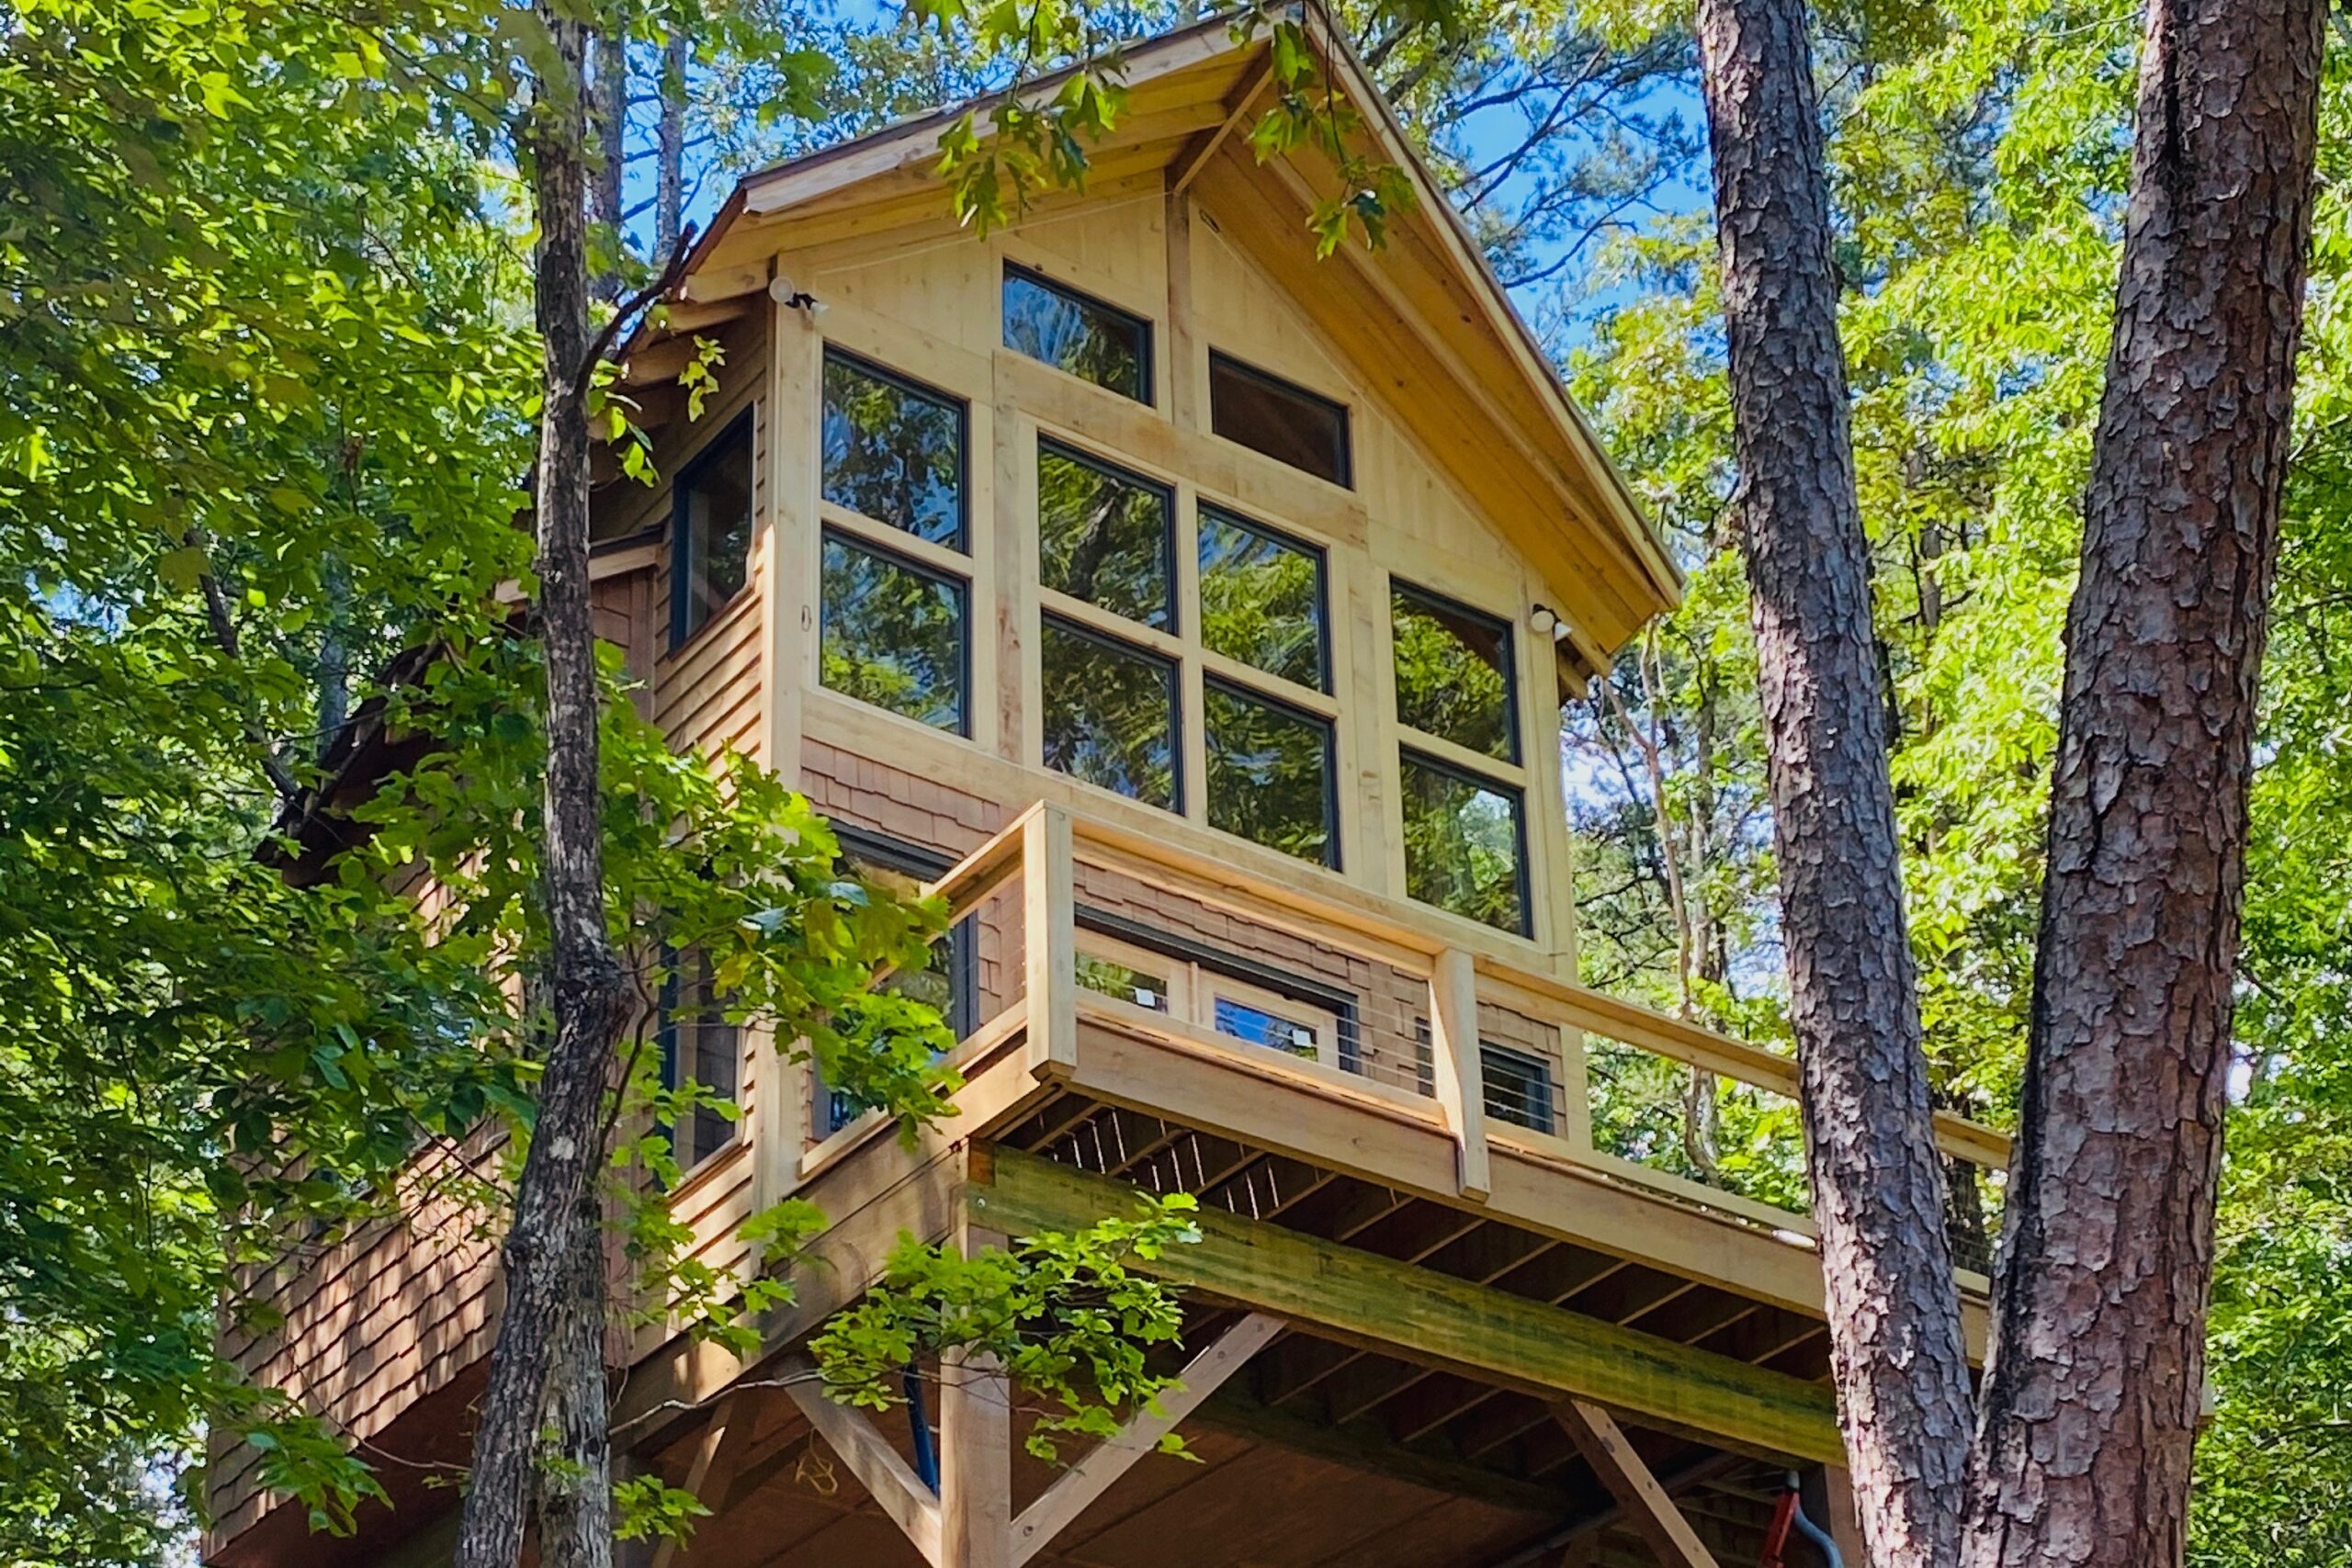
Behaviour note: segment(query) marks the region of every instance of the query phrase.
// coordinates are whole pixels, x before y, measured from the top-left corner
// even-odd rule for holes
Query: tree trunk
[[[554,1329],[542,1427],[549,1437],[537,1480],[537,1561],[545,1568],[613,1568],[615,1541],[604,1322],[605,1267],[600,1210],[593,1199],[583,1203],[569,1249],[569,1290]]]
[[[623,190],[626,159],[628,59],[626,38],[616,30],[597,37],[594,51],[593,126],[599,160],[593,189],[592,221],[606,231],[607,242],[613,248],[613,263],[595,276],[595,297],[608,302],[620,299],[622,284],[618,263],[623,251],[624,198]]]
[[[683,164],[686,102],[686,74],[689,62],[690,37],[682,29],[673,29],[667,38],[659,90],[659,115],[657,126],[656,257],[667,257],[673,252],[682,229],[684,193]]]
[[[558,76],[541,83],[526,142],[540,236],[535,265],[536,313],[543,340],[543,406],[536,478],[539,628],[546,682],[542,894],[550,942],[547,977],[553,1023],[533,1131],[503,1250],[506,1296],[475,1438],[473,1463],[456,1555],[455,1568],[512,1568],[521,1546],[552,1341],[570,1292],[571,1252],[602,1158],[601,1113],[611,1045],[625,1010],[628,981],[607,934],[601,850],[597,680],[588,575],[589,433],[582,386],[590,344],[585,235],[586,170],[583,62],[586,29],[559,0],[546,0],[541,14],[555,45]]]
[[[1899,874],[1881,679],[1872,633],[1870,560],[1856,495],[1821,133],[1803,0],[1700,0],[1698,29],[1715,179],[1738,480],[1733,498],[1751,587],[1795,1032],[1840,1415],[1865,1535],[1876,1562],[1939,1568],[1956,1560],[1971,1414],[1970,1390],[1951,1259]]]
[[[1967,1551],[1971,1568],[2143,1568],[2183,1561],[2189,1464],[2200,1403],[2257,676],[2273,579],[2311,220],[2324,0],[2154,0],[2142,62],[2137,138],[2105,399],[2094,449],[2078,582],[2072,604],[2021,1123],[2012,1174]]]

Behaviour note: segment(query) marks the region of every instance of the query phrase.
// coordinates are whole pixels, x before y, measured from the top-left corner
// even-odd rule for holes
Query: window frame
[[[1532,869],[1532,847],[1529,829],[1526,780],[1510,780],[1481,772],[1413,742],[1423,732],[1404,729],[1397,749],[1398,853],[1408,855],[1401,829],[1408,766],[1419,766],[1476,788],[1504,796],[1514,805],[1515,849],[1514,887],[1519,917],[1514,926],[1498,926],[1455,909],[1416,897],[1410,892],[1409,862],[1398,890],[1415,904],[1468,921],[1481,929],[1532,940],[1535,930]]]
[[[1032,475],[1037,499],[1033,510],[1032,530],[1037,551],[1037,584],[1042,592],[1066,603],[1083,605],[1097,615],[1136,628],[1141,633],[1183,641],[1185,620],[1179,563],[1181,493],[1178,485],[1098,453],[1042,427],[1035,432]],[[1112,480],[1159,494],[1163,499],[1164,577],[1168,626],[1157,626],[1048,583],[1044,579],[1044,509],[1041,469],[1047,452]],[[1193,619],[1198,621],[1197,605]]]
[[[748,403],[678,468],[672,480],[670,535],[671,609],[666,654],[673,654],[696,639],[757,586],[752,562],[759,521],[759,458],[755,402]],[[745,444],[751,481],[745,501],[748,513],[743,582],[730,595],[710,605],[701,621],[689,628],[686,625],[691,600],[692,569],[690,499],[693,487],[705,471],[721,460],[728,447],[739,438]]]
[[[971,739],[975,705],[973,630],[974,581],[876,541],[869,533],[851,531],[827,520],[818,525],[818,570],[810,602],[815,611],[815,686],[831,695],[919,727],[933,733]],[[957,679],[958,682],[957,725],[953,728],[945,728],[832,687],[825,683],[823,662],[828,611],[824,580],[824,554],[835,541],[922,579],[956,589],[961,606]]]
[[[1261,522],[1249,513],[1196,492],[1193,506],[1193,614],[1198,639],[1204,651],[1227,664],[1249,669],[1260,678],[1332,697],[1337,682],[1331,625],[1329,549],[1280,527]],[[1199,603],[1204,571],[1199,558],[1203,518],[1212,514],[1224,523],[1312,558],[1316,570],[1317,682],[1310,687],[1210,647],[1205,637],[1205,618]]]
[[[1401,705],[1401,694],[1395,692],[1395,600],[1399,597],[1419,603],[1423,608],[1487,626],[1500,636],[1502,649],[1500,667],[1504,683],[1502,701],[1508,754],[1496,757],[1447,737],[1409,724],[1398,713],[1396,720],[1400,731],[1436,741],[1465,755],[1483,757],[1500,767],[1525,768],[1525,746],[1520,711],[1521,697],[1518,663],[1520,651],[1516,627],[1508,617],[1497,615],[1395,573],[1389,575],[1390,615],[1389,676],[1393,707]]]
[[[1181,818],[1189,818],[1184,660],[1153,647],[1138,638],[1129,638],[1049,607],[1040,607],[1038,653],[1040,675],[1036,761],[1039,766],[1086,788],[1150,809],[1163,811]],[[1163,667],[1169,676],[1170,800],[1164,804],[1132,795],[1052,764],[1045,756],[1047,713],[1042,692],[1046,631],[1066,632],[1114,653]]]
[[[702,1111],[697,1108],[685,1125],[690,1141],[687,1158],[679,1158],[679,1126],[657,1120],[656,1129],[668,1144],[679,1175],[665,1195],[673,1196],[707,1168],[731,1152],[748,1146],[750,1106],[741,1100],[750,1043],[742,1024],[728,1024],[735,1038],[735,1075],[725,1098],[738,1109],[737,1118],[725,1121],[725,1134],[709,1151],[695,1155],[691,1148],[692,1130]],[[664,947],[662,955],[666,972],[658,994],[655,1035],[659,1062],[658,1078],[663,1090],[674,1089],[682,1080],[687,1038],[681,1033],[683,978],[690,965],[702,964],[707,974],[707,960],[698,953]],[[695,1035],[704,1024],[703,1009],[695,1009]],[[694,1045],[699,1055],[698,1037]]]
[[[972,400],[889,367],[827,337],[820,345],[816,395],[817,439],[814,468],[819,504],[928,546],[969,558],[974,558],[972,491]],[[952,542],[928,540],[917,532],[849,506],[829,496],[825,478],[824,427],[827,406],[823,372],[836,359],[857,372],[922,399],[952,407],[957,418],[956,530]]]
[[[1557,1137],[1561,1109],[1556,1100],[1562,1089],[1555,1058],[1527,1047],[1481,1037],[1478,1042],[1482,1083],[1487,1087],[1481,1103],[1485,1115],[1519,1132],[1547,1137]],[[1496,1077],[1487,1070],[1491,1058],[1505,1058],[1535,1069],[1532,1079],[1542,1087],[1541,1112],[1544,1124],[1539,1125],[1519,1121],[1498,1111],[1491,1087]]]
[[[1324,982],[1299,976],[1170,930],[1152,926],[1109,910],[1081,904],[1074,912],[1076,954],[1102,958],[1131,969],[1144,965],[1167,970],[1167,1008],[1151,1010],[1121,997],[1108,999],[1232,1042],[1233,1048],[1276,1050],[1216,1030],[1214,1012],[1218,995],[1264,1011],[1279,1014],[1304,1012],[1320,1032],[1316,1056],[1281,1052],[1292,1059],[1347,1072],[1361,1054],[1361,1004],[1358,996]],[[1089,996],[1109,995],[1083,987]]]
[[[1007,256],[1003,261],[999,288],[1000,322],[999,339],[1005,349],[1080,382],[1155,410],[1158,406],[1156,332],[1154,321],[1097,295],[1052,276],[1042,270]],[[1097,310],[1136,329],[1141,344],[1136,357],[1140,394],[1135,394],[1089,379],[1053,361],[1033,355],[1007,341],[1003,286],[1017,279],[1089,309]]]
[[[1334,716],[1320,714],[1263,690],[1204,669],[1202,675],[1201,729],[1205,774],[1202,782],[1204,823],[1214,830],[1302,863],[1321,865],[1336,873],[1343,871],[1340,818],[1339,741],[1340,725]],[[1208,816],[1212,808],[1211,780],[1205,775],[1213,751],[1210,742],[1208,703],[1211,692],[1219,690],[1243,702],[1258,704],[1319,728],[1323,737],[1323,802],[1326,834],[1323,855],[1319,861],[1295,854],[1218,825]]]
[[[1351,405],[1212,346],[1208,351],[1208,367],[1201,392],[1207,406],[1206,428],[1210,434],[1288,469],[1351,492],[1356,491]],[[1335,479],[1293,463],[1216,429],[1215,389],[1220,367],[1268,389],[1337,413],[1339,425],[1338,463],[1339,477]]]
[[[975,1033],[979,1022],[979,931],[978,911],[973,909],[952,923],[938,940],[948,942],[949,1009],[943,1020],[960,1046]],[[954,867],[950,857],[888,834],[837,820],[832,829],[843,859],[854,857],[923,882],[935,881]],[[862,1109],[840,1116],[836,1093],[827,1088],[813,1060],[804,1066],[809,1090],[809,1133],[819,1143],[879,1112],[877,1109]]]

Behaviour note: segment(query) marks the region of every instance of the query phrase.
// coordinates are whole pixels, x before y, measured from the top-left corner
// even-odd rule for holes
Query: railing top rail
[[[1509,991],[1558,1022],[1794,1100],[1801,1092],[1798,1066],[1792,1057],[1527,966],[1505,936],[1440,928],[1418,908],[1360,888],[1295,884],[1206,856],[1077,809],[1039,800],[924,890],[946,897],[959,915],[1019,867],[1027,833],[1046,813],[1067,816],[1079,858],[1087,845],[1112,852],[1117,863],[1156,868],[1182,876],[1236,911],[1273,914],[1292,928],[1377,944],[1430,963],[1448,951],[1468,951],[1486,992]],[[2010,1137],[1998,1130],[1945,1111],[1934,1113],[1939,1145],[1953,1156],[1992,1170],[2007,1168]]]

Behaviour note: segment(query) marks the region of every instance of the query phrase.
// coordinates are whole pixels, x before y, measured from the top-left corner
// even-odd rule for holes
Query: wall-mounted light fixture
[[[1555,643],[1566,641],[1570,635],[1569,626],[1558,612],[1547,605],[1538,604],[1532,608],[1529,617],[1529,625],[1538,635],[1545,637]]]

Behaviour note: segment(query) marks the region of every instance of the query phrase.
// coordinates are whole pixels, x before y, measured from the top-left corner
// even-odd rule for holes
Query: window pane
[[[1251,1043],[1313,1059],[1319,1055],[1317,1031],[1310,1024],[1227,996],[1217,996],[1214,1008],[1214,1029],[1219,1033]]]
[[[1408,751],[1401,760],[1407,890],[1411,897],[1505,930],[1526,932],[1523,890],[1524,837],[1522,807],[1518,792],[1477,782]]]
[[[1299,387],[1214,353],[1209,365],[1213,433],[1343,487],[1351,483],[1348,415],[1345,407]]]
[[[1041,442],[1038,466],[1041,577],[1044,585],[1157,629],[1172,630],[1172,498],[1165,488],[1081,457],[1065,449]]]
[[[1208,820],[1213,826],[1301,858],[1329,864],[1337,859],[1331,797],[1333,735],[1327,722],[1213,681],[1204,685]]]
[[[1277,676],[1323,692],[1329,689],[1325,653],[1325,591],[1321,553],[1205,505],[1199,513],[1199,583],[1202,640],[1209,649]]]
[[[738,1026],[727,1021],[714,990],[707,958],[699,953],[681,957],[670,986],[662,1034],[663,1088],[676,1090],[691,1081],[708,1095],[731,1103],[738,1090],[741,1048]],[[673,1156],[682,1168],[689,1168],[732,1144],[739,1123],[709,1105],[697,1104],[680,1126],[672,1129]]]
[[[824,539],[821,592],[820,674],[823,686],[940,728],[962,734],[966,727],[966,591],[964,585],[829,534]]]
[[[1075,956],[1074,970],[1076,982],[1080,987],[1162,1012],[1169,1009],[1169,988],[1166,977],[1147,973],[1118,962],[1080,953]]]
[[[1047,618],[1042,624],[1043,755],[1046,765],[1142,801],[1174,810],[1178,802],[1174,738],[1178,731],[1176,671],[1169,662]]]
[[[964,499],[965,412],[962,404],[829,350],[825,355],[822,430],[822,494],[829,502],[939,544],[964,549]]]
[[[674,551],[681,578],[673,602],[673,645],[689,637],[746,585],[752,522],[752,430],[748,419],[741,421],[681,472],[678,480]]]
[[[1510,661],[1510,629],[1506,624],[1396,583],[1392,589],[1395,674],[1400,723],[1497,758],[1516,761],[1519,754]]]
[[[1481,1043],[1480,1053],[1486,1113],[1495,1119],[1542,1133],[1553,1133],[1555,1127],[1550,1065],[1544,1059],[1515,1049]]]
[[[1149,404],[1149,324],[1123,311],[1021,269],[1008,266],[1003,282],[1003,339],[1006,346],[1096,384]]]

